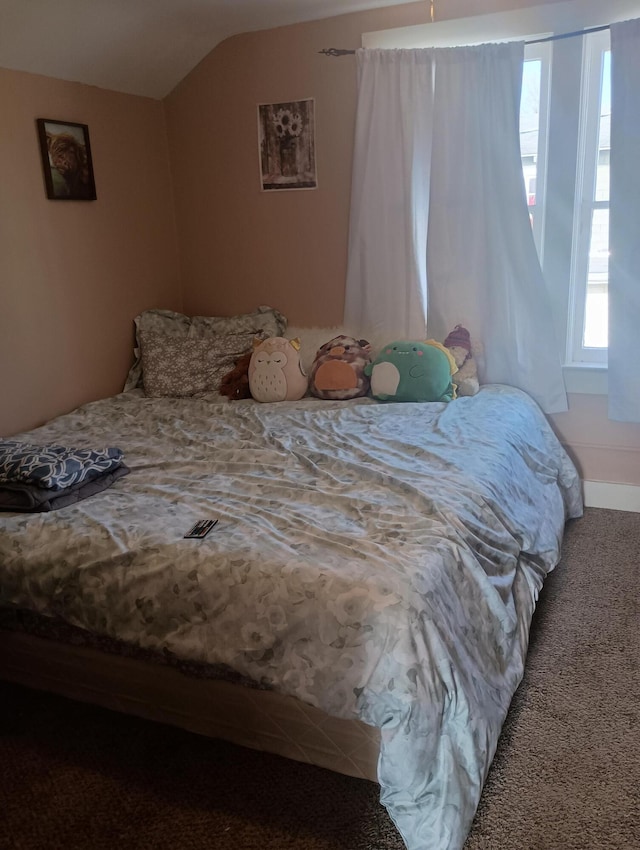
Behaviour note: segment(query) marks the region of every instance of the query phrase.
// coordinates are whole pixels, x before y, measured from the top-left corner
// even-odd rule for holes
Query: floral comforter
[[[512,695],[522,676],[530,620],[545,574],[557,564],[565,519],[582,511],[578,475],[536,404],[521,392],[504,386],[486,386],[474,397],[433,404],[306,401],[261,405],[251,401],[224,404],[190,399],[147,399],[136,392],[89,404],[21,437],[30,441],[88,446],[108,444],[122,448],[131,473],[97,496],[51,513],[0,515],[0,606],[32,610],[146,649],[168,651],[181,658],[230,666],[237,673],[344,718],[358,718],[381,729],[380,793],[409,850],[452,850],[464,844]],[[198,520],[216,517],[219,522],[204,540],[183,538]]]

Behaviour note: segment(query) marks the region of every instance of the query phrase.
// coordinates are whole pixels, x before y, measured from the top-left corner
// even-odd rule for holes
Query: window
[[[525,47],[520,131],[523,177],[533,234],[549,292],[556,332],[566,368],[567,387],[570,392],[606,393],[606,375],[600,367],[606,366],[608,350],[608,265],[610,82],[611,63],[609,29],[540,43],[547,36],[596,28],[640,15],[640,0],[617,0],[614,5],[595,0],[558,0],[514,10],[439,21],[429,24],[363,34],[363,46],[392,48],[441,47],[516,39],[534,42]]]
[[[554,298],[561,307],[557,318],[565,344],[565,360],[568,365],[606,364],[608,340],[608,257],[610,99],[610,79],[611,61],[608,30],[586,35],[568,50],[563,44],[530,45],[526,47],[520,114],[520,134],[522,167],[533,232],[541,263],[551,286],[563,285],[554,258],[546,265],[543,251],[547,220],[558,255],[558,242],[566,240],[565,255],[569,258],[564,275],[567,282],[565,299]],[[570,166],[576,176],[551,192],[548,205],[546,195],[547,163],[555,175]],[[550,115],[550,101],[556,96],[556,113]],[[563,217],[568,220],[568,227],[556,226]],[[556,129],[553,117],[562,119],[563,124]]]

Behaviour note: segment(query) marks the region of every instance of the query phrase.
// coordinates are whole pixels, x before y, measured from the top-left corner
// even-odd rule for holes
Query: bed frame
[[[380,744],[380,731],[359,721],[335,718],[294,698],[221,680],[191,677],[172,667],[125,656],[107,654],[91,647],[67,644],[28,633],[0,629],[0,678],[150,720],[171,724],[196,733],[323,767],[344,774],[377,782],[377,767]]]

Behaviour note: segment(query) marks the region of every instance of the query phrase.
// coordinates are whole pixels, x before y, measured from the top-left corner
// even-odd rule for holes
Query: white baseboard
[[[584,480],[583,485],[584,502],[586,507],[596,507],[635,512],[640,512],[640,486],[596,481],[590,481]]]

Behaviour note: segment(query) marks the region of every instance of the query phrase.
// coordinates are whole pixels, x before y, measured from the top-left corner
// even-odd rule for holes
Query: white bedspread
[[[340,717],[360,719],[383,730],[379,775],[383,800],[410,850],[454,850],[464,844],[509,704],[522,675],[530,620],[544,576],[558,561],[565,517],[581,515],[579,476],[535,404],[518,390],[490,385],[476,396],[442,404],[386,404],[308,400],[289,404],[209,403],[203,400],[147,399],[135,393],[90,404],[27,435],[31,442],[120,446],[132,473],[110,489],[73,506],[46,514],[0,514],[0,606],[30,609],[142,647],[170,651],[181,658],[225,664],[247,676]],[[220,522],[203,541],[182,538],[190,526],[214,515]]]

